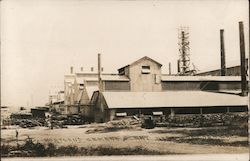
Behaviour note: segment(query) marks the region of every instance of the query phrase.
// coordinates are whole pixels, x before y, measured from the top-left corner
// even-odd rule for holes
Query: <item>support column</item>
[[[171,110],[171,114],[170,115],[172,120],[174,118],[175,114],[175,112],[173,108],[169,109]]]
[[[169,75],[171,75],[171,63],[169,61]]]
[[[203,110],[204,109],[200,108],[200,114],[203,114]]]

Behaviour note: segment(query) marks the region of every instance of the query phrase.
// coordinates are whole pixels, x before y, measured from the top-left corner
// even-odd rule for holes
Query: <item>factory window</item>
[[[81,90],[84,88],[84,84],[80,84],[79,87],[80,91]]]
[[[124,75],[125,73],[125,68],[121,68],[123,69],[119,69],[119,75]]]
[[[160,84],[161,82],[161,76],[157,74],[155,74],[155,84]]]
[[[123,117],[127,116],[127,113],[125,112],[121,113],[116,113],[116,116],[119,117]]]
[[[150,66],[142,66],[142,72],[141,70],[142,74],[149,74],[150,72]]]
[[[161,111],[155,111],[154,110],[153,115],[157,116],[158,114],[158,116],[163,115],[163,112]]]

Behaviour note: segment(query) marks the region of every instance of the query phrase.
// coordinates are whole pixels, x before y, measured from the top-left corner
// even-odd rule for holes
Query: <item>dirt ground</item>
[[[36,158],[19,158],[21,157],[15,158],[2,158],[3,161],[63,161],[67,160],[74,161],[184,161],[182,160],[191,161],[248,161],[249,159],[249,154],[247,153],[242,153],[238,154],[198,154],[194,155],[194,154],[189,155],[185,154],[186,155],[156,155],[152,156],[148,155],[147,156],[143,155],[137,156],[138,155],[122,156],[81,156],[73,157],[75,156],[67,157],[46,157],[40,158],[42,157]]]
[[[53,143],[57,146],[63,146],[74,145],[78,147],[96,147],[100,146],[107,147],[120,148],[141,147],[164,154],[192,154],[239,153],[248,153],[248,137],[240,131],[226,127],[216,127],[194,128],[181,128],[159,127],[152,129],[143,129],[140,127],[135,127],[127,129],[109,128],[104,124],[88,124],[90,125],[68,126],[68,128],[60,129],[51,129],[44,127],[38,127],[31,129],[27,129],[11,126],[6,129],[2,129],[1,134],[1,144],[17,145],[16,136],[16,128],[18,131],[18,143],[23,144],[28,136],[35,142],[39,142],[43,144]]]

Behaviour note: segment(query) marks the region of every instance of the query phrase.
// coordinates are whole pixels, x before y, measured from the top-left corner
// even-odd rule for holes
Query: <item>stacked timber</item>
[[[177,115],[173,118],[172,118],[169,116],[167,116],[164,123],[158,125],[162,126],[179,127],[200,127],[219,126],[231,126],[238,125],[243,123],[247,123],[248,117],[247,113],[218,113],[216,114],[202,114],[204,115],[197,114],[181,115]]]

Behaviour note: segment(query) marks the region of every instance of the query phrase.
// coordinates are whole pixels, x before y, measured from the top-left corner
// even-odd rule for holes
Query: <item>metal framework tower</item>
[[[190,50],[189,43],[190,45],[189,38],[189,31],[188,27],[180,27],[178,30],[178,34],[179,42],[178,41],[179,48],[179,70],[180,68],[179,74],[182,75],[189,75],[191,71],[190,70]]]

